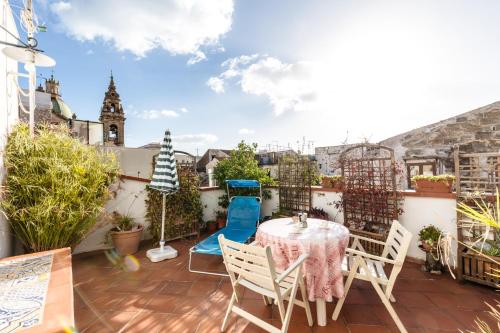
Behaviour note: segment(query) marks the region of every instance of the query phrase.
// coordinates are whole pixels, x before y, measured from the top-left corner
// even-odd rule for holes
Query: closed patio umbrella
[[[165,246],[164,232],[165,230],[165,208],[166,196],[174,193],[179,190],[179,181],[177,173],[175,157],[170,136],[170,131],[167,130],[161,146],[160,152],[156,160],[153,176],[150,184],[150,188],[162,192],[162,217],[161,234],[160,247],[158,248],[148,250],[147,255],[150,260],[154,262],[160,261],[166,259],[177,257],[177,251],[170,246]]]

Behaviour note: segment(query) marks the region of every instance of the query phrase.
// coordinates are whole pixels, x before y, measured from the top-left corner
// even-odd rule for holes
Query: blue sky
[[[111,69],[127,115],[125,138],[127,146],[136,146],[159,140],[167,127],[173,132],[176,148],[202,153],[209,147],[232,148],[242,139],[260,144],[263,149],[268,144],[297,147],[297,141],[304,137],[318,146],[339,144],[346,139],[351,143],[366,138],[375,141],[500,100],[500,1],[360,1],[273,1],[191,0],[187,1],[79,0],[51,1],[39,0],[35,2],[39,20],[48,26],[48,32],[38,34],[39,46],[57,61],[55,76],[60,80],[62,96],[81,119],[97,120]],[[52,71],[41,69],[39,73],[48,77]]]

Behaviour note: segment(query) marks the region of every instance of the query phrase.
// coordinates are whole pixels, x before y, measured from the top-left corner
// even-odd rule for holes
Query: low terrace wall
[[[425,226],[432,224],[456,236],[456,215],[455,211],[456,201],[453,194],[437,196],[424,196],[411,191],[403,192],[404,197],[403,206],[404,213],[400,216],[399,220],[414,236],[407,256],[417,259],[425,259],[425,255],[418,247],[418,232]],[[120,183],[116,185],[116,196],[107,202],[105,209],[107,213],[118,212],[122,214],[128,214],[145,227],[144,238],[148,240],[151,236],[147,230],[149,224],[145,217],[146,211],[146,206],[145,202],[147,195],[145,188],[149,181],[145,179],[128,176],[122,176]],[[336,208],[335,203],[341,201],[341,193],[319,187],[314,187],[312,193],[312,206],[323,209],[329,214],[329,219],[339,223],[343,223],[343,214]],[[105,236],[111,226],[100,220],[92,232],[75,248],[75,253],[86,252],[101,249],[110,248],[110,245],[105,243]],[[201,188],[201,197],[203,205],[203,221],[215,220],[215,213],[218,209],[218,198],[225,192],[218,188]],[[278,210],[279,203],[278,192],[277,188],[270,188],[271,194],[271,199],[262,201],[261,217],[270,216]]]

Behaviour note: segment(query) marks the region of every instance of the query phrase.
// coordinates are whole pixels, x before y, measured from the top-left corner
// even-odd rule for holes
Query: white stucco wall
[[[146,220],[146,205],[145,201],[147,197],[145,187],[147,183],[139,181],[125,179],[116,184],[113,190],[116,190],[116,196],[105,204],[105,211],[99,219],[94,228],[75,249],[74,253],[88,252],[93,250],[106,249],[112,247],[104,242],[106,234],[112,226],[106,221],[106,214],[110,214],[115,211],[123,215],[128,215],[134,218],[136,222],[144,226],[143,239],[149,239],[151,237],[147,229],[149,224]]]
[[[218,198],[225,192],[220,189],[209,189],[211,190],[201,191],[201,198],[203,205],[203,219],[206,223],[206,221],[215,220],[216,216],[215,212],[221,208],[218,205]]]
[[[341,193],[334,192],[328,191],[312,191],[312,208],[321,208],[328,214],[329,220],[334,221],[339,223],[343,223],[343,214],[336,208],[335,203],[340,202],[341,198]]]
[[[432,224],[439,228],[444,232],[450,233],[453,237],[457,237],[456,214],[455,208],[457,200],[453,199],[422,197],[414,197],[406,196],[403,205],[404,212],[399,219],[400,223],[414,235],[408,253],[409,257],[421,259],[425,259],[425,254],[418,247],[418,232],[424,227]],[[454,249],[453,253],[456,254],[456,244],[454,244]]]
[[[8,72],[17,72],[17,62],[6,57],[1,51],[6,46],[0,43],[0,137],[0,184],[3,184],[6,172],[3,163],[3,152],[7,139],[7,137],[13,125],[17,123],[18,117],[18,97],[17,88],[13,82],[12,77],[8,76]],[[0,211],[0,258],[6,257],[11,255],[12,240],[9,226],[4,216]],[[0,5],[0,17],[1,25],[11,32],[18,36],[17,30],[8,1],[3,1]],[[0,33],[0,40],[12,43],[16,43],[15,39],[2,30]]]
[[[403,206],[404,213],[400,216],[399,220],[414,236],[407,256],[418,259],[425,259],[425,255],[418,247],[418,231],[427,225],[432,224],[456,237],[457,232],[456,228],[455,199],[450,199],[423,197],[405,196]],[[123,214],[129,214],[133,217],[147,229],[149,225],[145,218],[146,210],[145,200],[147,196],[145,190],[146,183],[134,180],[125,179],[120,184],[116,197],[109,201],[105,208],[107,213],[117,211]],[[339,223],[343,223],[343,215],[334,205],[341,200],[341,193],[317,190],[312,191],[312,206],[324,209],[329,214],[329,219]],[[85,252],[100,249],[109,248],[109,245],[104,243],[105,235],[112,226],[99,222],[94,231],[90,233],[80,245],[75,249],[75,253]],[[203,221],[215,220],[215,212],[220,209],[218,205],[218,199],[225,191],[216,188],[214,189],[206,189],[201,191],[201,198],[203,205]],[[261,216],[271,216],[273,212],[278,211],[279,204],[278,189],[270,189],[273,198],[263,201]],[[146,231],[143,235],[143,239],[148,239],[150,236]]]

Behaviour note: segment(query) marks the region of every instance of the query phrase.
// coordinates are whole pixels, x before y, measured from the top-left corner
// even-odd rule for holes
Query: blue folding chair
[[[192,269],[191,265],[193,253],[200,254],[223,256],[219,245],[218,236],[222,234],[227,239],[240,243],[247,243],[255,233],[259,222],[262,196],[261,186],[259,182],[255,180],[227,180],[228,197],[230,188],[252,188],[259,189],[259,197],[253,196],[236,196],[230,197],[228,209],[227,222],[226,226],[194,246],[189,251],[189,272],[213,275],[228,276],[227,274],[197,270]]]

